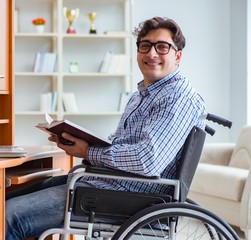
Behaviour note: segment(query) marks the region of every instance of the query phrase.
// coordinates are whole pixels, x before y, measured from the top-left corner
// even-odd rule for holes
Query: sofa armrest
[[[250,166],[249,172],[246,183],[244,189],[241,201],[240,214],[241,218],[240,219],[240,228],[244,231],[248,229],[251,229],[251,223],[250,219],[251,213],[251,168]]]
[[[204,145],[204,146],[200,160],[201,163],[208,163],[218,165],[222,165],[227,166],[229,163],[232,153],[234,149],[235,145],[234,143],[208,143]]]

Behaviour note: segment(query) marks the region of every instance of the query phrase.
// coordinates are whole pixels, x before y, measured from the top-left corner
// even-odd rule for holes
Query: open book
[[[58,136],[61,143],[68,145],[72,145],[75,143],[70,141],[69,141],[62,137],[62,133],[64,132],[68,133],[77,138],[87,141],[90,145],[97,146],[107,146],[111,145],[111,141],[107,139],[103,138],[88,130],[68,120],[54,120],[47,114],[46,113],[46,118],[47,122],[45,123],[39,123],[36,127],[50,134],[54,134]]]

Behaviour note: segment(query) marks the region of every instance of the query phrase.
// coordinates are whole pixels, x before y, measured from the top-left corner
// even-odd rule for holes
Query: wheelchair
[[[210,126],[206,125],[205,131],[197,127],[193,127],[183,146],[182,153],[179,163],[176,179],[164,179],[156,177],[146,177],[111,169],[103,168],[87,165],[80,165],[73,168],[72,172],[77,171],[72,178],[69,184],[64,223],[64,227],[50,229],[44,232],[38,239],[42,240],[51,235],[59,234],[61,240],[66,240],[71,235],[82,235],[83,239],[90,240],[142,240],[164,239],[175,240],[196,239],[239,240],[238,236],[228,223],[213,213],[203,208],[191,200],[187,198],[188,191],[198,164],[205,140],[206,133],[213,135],[215,131]],[[173,186],[173,195],[156,195],[144,193],[129,192],[114,190],[99,189],[83,186],[77,181],[84,176],[118,179],[130,181],[146,182],[150,184],[157,184]],[[212,114],[205,114],[204,119],[215,122],[219,124],[230,128],[232,123],[229,121]],[[79,171],[82,167],[85,170]]]

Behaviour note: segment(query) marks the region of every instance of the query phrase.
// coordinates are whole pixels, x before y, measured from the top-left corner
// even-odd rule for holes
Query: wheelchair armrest
[[[159,177],[157,176],[145,176],[128,172],[127,172],[120,170],[108,168],[94,166],[90,165],[86,165],[85,168],[85,172],[101,174],[108,175],[118,176],[127,177],[141,178],[146,179],[159,179]]]
[[[69,184],[68,189],[73,192],[75,182],[79,180],[81,178],[85,176],[98,177],[108,178],[121,180],[132,181],[148,183],[152,183],[166,185],[171,185],[175,187],[174,195],[174,199],[178,199],[179,197],[180,181],[176,179],[167,179],[156,176],[150,176],[150,177],[132,173],[126,172],[120,170],[108,168],[93,166],[88,162],[84,160],[81,165],[85,170],[77,173],[73,175]]]

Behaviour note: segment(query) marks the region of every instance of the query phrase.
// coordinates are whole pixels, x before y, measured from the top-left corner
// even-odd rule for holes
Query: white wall
[[[181,27],[186,38],[187,44],[184,50],[183,59],[181,65],[181,70],[190,80],[197,90],[205,99],[207,107],[207,111],[224,117],[233,121],[233,126],[231,130],[212,123],[211,126],[216,129],[216,133],[214,137],[207,137],[207,142],[228,141],[235,141],[242,127],[247,121],[246,78],[246,31],[246,0],[189,0],[176,0],[178,1],[164,0],[153,1],[149,0],[134,0],[134,26],[144,20],[155,16],[170,17],[177,21]],[[139,71],[135,70],[136,82],[141,79],[141,75]]]
[[[245,0],[237,1],[239,0],[231,0],[231,7],[230,11],[231,19],[230,23],[231,25],[231,33],[230,37],[231,41],[231,51],[230,86],[230,115],[232,118],[234,123],[232,131],[237,134],[238,128],[244,125],[248,122],[247,115],[247,109],[248,111],[247,103],[248,99],[247,76],[247,38],[247,1]]]
[[[247,0],[247,25],[246,30],[247,28],[247,62],[246,67],[247,65],[247,88],[250,92],[251,86],[251,75],[248,66],[250,66],[251,62],[251,44],[248,45],[251,41],[251,14],[248,14],[249,13],[251,13],[251,0]],[[251,124],[251,94],[247,94],[247,109],[248,121],[247,119],[248,124]]]

